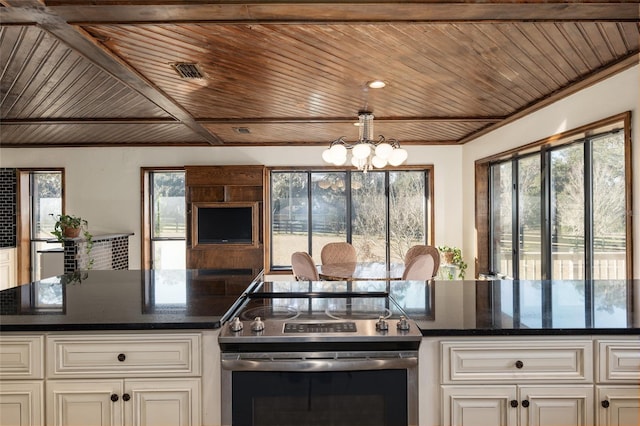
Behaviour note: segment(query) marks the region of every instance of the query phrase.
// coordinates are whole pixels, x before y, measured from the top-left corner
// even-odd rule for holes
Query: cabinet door
[[[443,404],[442,415],[442,425],[447,426],[516,426],[518,411],[512,404],[516,397],[516,386],[442,386],[442,400]]]
[[[200,426],[201,400],[200,393],[201,379],[145,379],[141,380],[125,380],[125,395],[129,395],[130,399],[124,402],[125,425],[130,426]]]
[[[43,381],[0,381],[0,425],[5,426],[39,426],[44,424],[43,409],[44,404],[43,395]]]
[[[569,426],[590,426],[594,424],[593,417],[593,387],[589,385],[567,385],[565,386],[524,386],[519,388],[521,420],[521,426],[554,426],[558,425]]]
[[[75,380],[53,381],[49,380],[46,386],[46,410],[47,425],[52,426],[122,426],[122,396],[123,380]]]
[[[16,277],[16,269],[15,258],[16,248],[6,248],[4,249],[0,249],[0,290],[2,290],[13,287],[17,286]]]
[[[598,426],[636,426],[640,424],[640,388],[636,386],[597,386]]]

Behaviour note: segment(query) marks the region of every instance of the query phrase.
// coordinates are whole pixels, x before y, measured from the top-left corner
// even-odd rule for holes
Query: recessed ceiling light
[[[374,89],[383,88],[387,85],[386,84],[384,81],[380,80],[372,80],[367,83],[367,86]]]

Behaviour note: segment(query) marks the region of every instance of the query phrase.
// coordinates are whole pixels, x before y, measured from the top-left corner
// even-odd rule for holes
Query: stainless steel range
[[[390,295],[390,285],[402,285],[385,281],[319,282],[256,282],[221,330],[220,337],[222,372],[223,424],[244,425],[376,425],[415,425],[418,420],[418,350],[422,336],[420,330]]]

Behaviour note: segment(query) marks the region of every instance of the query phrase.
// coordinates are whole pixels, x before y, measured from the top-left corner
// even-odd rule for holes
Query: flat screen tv
[[[193,217],[194,221],[193,226],[195,245],[210,244],[248,244],[255,245],[257,238],[257,222],[258,216],[257,207],[257,203],[221,203],[217,204],[207,203],[194,203]]]

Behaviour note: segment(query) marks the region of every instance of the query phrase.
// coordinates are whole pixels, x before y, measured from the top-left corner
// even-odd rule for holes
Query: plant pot
[[[81,230],[81,228],[77,228],[65,227],[63,231],[63,234],[65,238],[75,238],[79,237]]]
[[[444,252],[443,255],[443,260],[445,264],[453,264],[453,260],[454,254],[453,252]]]

